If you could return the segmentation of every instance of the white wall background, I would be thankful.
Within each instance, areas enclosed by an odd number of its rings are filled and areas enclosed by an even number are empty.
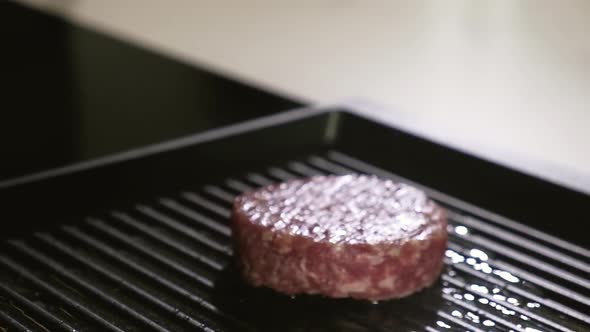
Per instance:
[[[328,103],[350,97],[362,98],[387,106],[369,111],[375,116],[492,159],[499,158],[532,172],[575,186],[590,188],[590,1],[504,0],[361,1],[357,0],[292,1],[272,0],[241,1],[153,0],[20,0],[57,13],[70,19],[117,35],[193,63],[209,66],[226,74],[286,95],[315,103]]]

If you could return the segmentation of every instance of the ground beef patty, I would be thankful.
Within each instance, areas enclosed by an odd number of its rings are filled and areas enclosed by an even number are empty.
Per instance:
[[[233,236],[242,274],[248,282],[255,286],[266,286],[286,294],[320,294],[332,297],[349,297],[361,299],[377,300],[403,297],[430,285],[437,279],[443,265],[443,255],[447,244],[446,217],[445,212],[421,191],[409,185],[366,175],[347,175],[343,176],[319,176],[306,179],[299,179],[264,187],[237,197],[233,205],[232,224]]]

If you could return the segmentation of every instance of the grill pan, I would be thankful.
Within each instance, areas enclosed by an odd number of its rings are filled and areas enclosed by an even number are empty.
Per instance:
[[[350,110],[327,109],[294,111],[94,161],[0,183],[0,199],[3,211],[0,253],[0,329],[13,331],[383,331],[590,331],[590,251],[585,248],[582,213],[590,203],[588,196],[459,152],[364,118]],[[377,303],[306,296],[292,298],[244,285],[233,268],[228,222],[231,202],[235,195],[259,186],[303,175],[367,173],[414,183],[449,210],[449,245],[445,259],[447,264],[439,281],[433,287],[405,299]]]

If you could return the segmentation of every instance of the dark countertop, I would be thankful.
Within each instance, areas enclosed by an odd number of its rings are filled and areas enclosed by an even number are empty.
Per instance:
[[[3,35],[0,56],[2,119],[0,123],[0,180],[7,179],[170,139],[298,107],[299,103],[220,76],[205,69],[184,64],[151,51],[115,39],[16,4],[3,1],[0,5],[0,30]]]

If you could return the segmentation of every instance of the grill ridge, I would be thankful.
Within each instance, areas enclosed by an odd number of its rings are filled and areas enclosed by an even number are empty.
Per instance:
[[[79,263],[90,268],[95,272],[117,284],[136,294],[136,295],[158,307],[195,327],[203,330],[207,330],[207,326],[204,323],[196,321],[183,312],[171,306],[127,281],[122,277],[100,265],[94,262],[89,257],[82,257],[73,249],[64,243],[52,236],[47,234],[36,234],[36,238],[42,241],[47,245],[55,248],[75,260]],[[130,262],[125,260],[119,256],[111,255],[111,260],[116,257],[121,258],[121,261],[125,263],[131,264]],[[145,276],[153,277],[150,273]],[[97,247],[94,243],[93,248]],[[87,241],[92,239],[86,238]],[[162,328],[158,327],[159,331]]]
[[[229,256],[232,251],[224,245],[211,240],[183,225],[161,214],[150,208],[149,210],[143,209],[137,209],[145,215],[178,232],[198,243],[203,245],[212,251]],[[127,214],[117,212],[112,214],[113,217],[122,223],[144,234],[171,247],[196,260],[205,261],[203,254],[197,253],[179,243],[172,238],[159,232],[152,228],[141,223]]]
[[[168,330],[154,321],[148,318],[104,291],[86,281],[82,278],[73,274],[63,265],[46,255],[20,241],[9,241],[10,245],[33,259],[69,282],[81,288],[100,299],[111,306],[140,322],[150,329],[162,332],[167,332]],[[110,273],[105,273],[104,276],[109,276],[111,280],[132,287],[123,280]],[[144,295],[146,299],[155,300],[145,295]],[[201,323],[199,326],[203,326]]]
[[[538,253],[555,261],[561,262],[579,270],[590,274],[590,264],[581,260],[568,256],[559,254],[548,247],[511,233],[489,224],[487,224],[472,217],[468,217],[462,216],[450,211],[451,219],[455,220],[466,226],[485,232],[489,234],[493,234],[498,238],[509,241],[515,245]]]
[[[240,304],[240,297],[216,297],[215,293],[225,287],[235,287],[221,280],[231,273],[230,262],[233,251],[230,240],[231,232],[228,222],[234,195],[261,186],[302,176],[333,174],[367,173],[412,183],[386,171],[337,151],[329,151],[250,172],[193,190],[187,190],[119,211],[113,211],[103,217],[91,217],[78,226],[61,226],[58,230],[34,234],[32,238],[5,242],[11,251],[34,262],[34,266],[18,263],[15,257],[0,254],[0,265],[19,277],[20,281],[13,281],[8,277],[0,278],[0,293],[36,319],[58,329],[73,331],[77,317],[60,318],[12,287],[17,284],[30,284],[104,329],[112,331],[126,331],[128,325],[112,322],[100,311],[94,311],[36,273],[37,269],[49,271],[69,283],[74,291],[97,297],[106,306],[127,317],[129,321],[155,331],[170,331],[165,316],[184,326],[210,331],[270,329],[240,312],[249,303]],[[429,194],[449,209],[450,234],[449,257],[445,258],[447,269],[438,285],[400,304],[394,304],[395,308],[422,307],[423,313],[408,312],[392,318],[396,330],[459,331],[555,331],[568,332],[590,327],[590,281],[587,277],[590,267],[590,251],[517,223],[475,210],[465,209],[463,205],[441,193],[425,188]],[[373,321],[366,314],[387,305],[383,304],[370,309],[363,306],[360,312],[348,311],[326,317],[321,326],[332,329],[389,331],[392,327],[381,326],[379,320]],[[104,289],[103,281],[116,285],[142,300],[163,316],[155,320],[140,308],[133,308]],[[27,324],[0,310],[0,321],[17,330],[28,330]],[[62,263],[62,257],[96,274],[92,279],[87,279],[78,271]],[[441,303],[424,302],[428,292],[440,292]],[[168,295],[163,300],[143,286],[146,282]],[[93,251],[92,255],[77,251],[70,241]],[[138,274],[144,280],[138,285],[125,277]],[[292,331],[307,331],[309,323],[290,327]],[[485,259],[472,256],[473,248],[487,253]],[[194,304],[197,311],[180,309],[188,303]],[[286,305],[306,305],[293,301],[280,299]],[[416,315],[430,315],[428,324]],[[514,278],[509,278],[491,271],[506,272]],[[115,248],[131,252],[132,256],[123,255]],[[456,233],[457,226],[465,228],[465,234]],[[44,252],[37,249],[40,245],[51,250]],[[245,292],[267,292],[246,289]]]
[[[96,314],[85,306],[74,300],[46,282],[34,277],[34,272],[23,267],[14,261],[9,259],[2,255],[0,255],[0,263],[37,287],[48,293],[53,297],[57,299],[64,304],[79,312],[94,321],[103,328],[109,331],[125,332],[117,326],[106,320],[102,317]]]
[[[53,315],[46,310],[40,306],[29,300],[25,297],[21,295],[17,292],[5,286],[0,284],[0,293],[4,294],[13,300],[22,307],[35,315],[40,317],[44,321],[48,322],[51,326],[56,327],[63,331],[77,332],[77,330],[69,324],[60,318]]]
[[[231,232],[230,228],[226,225],[218,222],[206,216],[188,208],[177,202],[173,200],[169,199],[160,200],[161,204],[174,211],[202,225],[203,226],[211,229],[226,237],[231,236]],[[188,195],[195,195],[190,193],[185,194]]]
[[[17,320],[12,317],[7,313],[0,311],[0,320],[4,321],[8,324],[10,328],[18,330],[18,331],[22,331],[31,332],[31,330]]]

